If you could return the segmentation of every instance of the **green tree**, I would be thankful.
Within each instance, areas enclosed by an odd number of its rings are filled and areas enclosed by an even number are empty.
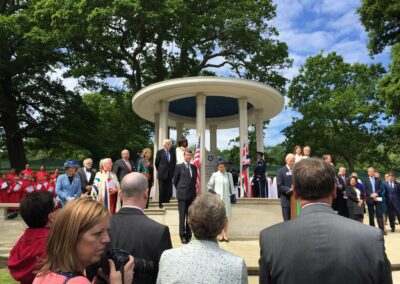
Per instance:
[[[400,2],[396,0],[363,0],[361,7],[357,10],[361,17],[361,21],[369,35],[369,40],[368,47],[371,54],[377,54],[383,51],[386,46],[390,46],[396,43],[400,43]]]
[[[69,104],[75,94],[71,92],[66,92],[60,81],[53,80],[50,75],[53,69],[57,64],[63,55],[60,50],[55,49],[54,41],[50,38],[45,36],[38,30],[32,17],[32,10],[34,1],[10,1],[1,1],[0,10],[0,137],[5,143],[11,166],[19,169],[23,168],[26,161],[24,146],[24,139],[37,136],[45,131],[62,116],[64,106]]]
[[[294,78],[289,88],[288,95],[290,101],[289,105],[301,114],[301,118],[293,118],[293,124],[283,131],[287,138],[285,142],[290,150],[296,145],[310,145],[312,149],[312,155],[332,154],[335,159],[343,159],[347,164],[351,172],[354,170],[354,166],[357,161],[365,161],[373,163],[384,163],[388,159],[377,147],[382,143],[380,139],[383,127],[382,122],[383,109],[379,101],[378,89],[378,83],[384,73],[384,68],[380,65],[350,64],[343,61],[343,57],[332,52],[325,56],[321,54],[308,58],[299,71],[299,75]]]
[[[98,80],[110,77],[125,78],[128,86],[134,93],[149,84],[171,78],[212,74],[218,68],[227,67],[228,74],[267,83],[283,91],[285,80],[278,71],[291,65],[286,44],[276,40],[277,31],[269,22],[275,15],[275,7],[270,0],[254,1],[249,0],[227,1],[209,1],[151,0],[147,1],[129,0],[101,1],[49,0],[41,0],[36,5],[35,18],[42,24],[41,31],[49,37],[61,42],[69,56],[68,66],[71,68],[67,74],[77,77],[84,76],[82,83],[87,87],[97,86]]]
[[[389,119],[389,123],[385,130],[386,140],[385,146],[387,151],[396,154],[400,151],[400,146],[398,142],[400,138],[400,43],[393,46],[392,49],[391,58],[392,62],[389,66],[389,72],[384,76],[380,82],[380,91],[382,95],[381,100],[382,105],[385,106],[386,112]]]

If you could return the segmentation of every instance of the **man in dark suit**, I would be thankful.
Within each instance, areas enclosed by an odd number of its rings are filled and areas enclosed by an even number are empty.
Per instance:
[[[277,185],[278,193],[280,196],[282,209],[282,213],[284,221],[290,220],[290,200],[292,192],[292,169],[295,163],[295,156],[292,154],[287,154],[285,160],[287,164],[283,167],[277,170],[276,176],[277,180]]]
[[[130,173],[123,178],[121,185],[121,197],[123,205],[121,209],[111,218],[110,225],[110,236],[112,248],[120,248],[130,253],[133,257],[143,259],[146,261],[153,261],[155,269],[153,273],[147,277],[139,273],[135,273],[133,279],[133,283],[156,283],[159,262],[162,252],[172,248],[171,240],[169,230],[167,226],[158,223],[145,215],[144,210],[148,197],[148,183],[146,178],[143,174],[137,173]]]
[[[395,232],[395,216],[397,216],[397,219],[400,220],[400,185],[396,180],[395,182],[395,177],[394,173],[390,172],[389,174],[388,172],[388,180],[383,183],[383,185],[386,189],[386,193],[387,211],[389,219],[391,230],[393,232]]]
[[[155,162],[155,164],[157,171],[157,176],[159,183],[159,208],[163,208],[162,203],[168,203],[172,195],[172,180],[176,164],[176,156],[175,149],[172,149],[172,143],[170,139],[165,139],[163,144],[164,148],[157,151]]]
[[[130,154],[129,150],[125,149],[121,151],[121,159],[119,159],[114,162],[112,171],[115,173],[117,177],[119,182],[121,182],[124,176],[130,173],[135,171],[134,161],[129,160],[130,156]]]
[[[322,283],[326,284],[347,283],[392,283],[391,266],[385,253],[384,240],[382,233],[378,229],[367,226],[336,214],[331,207],[332,201],[336,194],[335,170],[321,159],[311,158],[298,161],[293,168],[293,188],[294,196],[300,200],[301,212],[296,219],[278,224],[263,230],[260,236],[260,244],[261,250],[259,262],[260,269],[259,276],[259,283]]]
[[[179,214],[179,232],[181,240],[183,244],[190,242],[192,235],[192,233],[187,221],[188,215],[188,208],[192,203],[196,196],[196,191],[197,169],[196,167],[190,164],[192,157],[192,153],[189,149],[184,152],[184,163],[179,164],[176,166],[173,181],[177,191],[178,206]]]
[[[92,167],[93,162],[92,159],[88,158],[83,161],[83,167],[79,169],[78,170],[77,172],[81,180],[81,189],[82,187],[81,193],[83,194],[88,193],[90,194],[95,176],[96,172]]]
[[[374,217],[376,213],[376,216],[378,226],[383,232],[384,230],[382,211],[382,198],[380,197],[382,190],[382,183],[380,179],[375,177],[375,172],[374,168],[370,167],[367,171],[368,171],[368,177],[363,180],[363,184],[366,195],[366,201],[368,208],[369,218],[369,222],[371,226],[375,226]]]
[[[337,180],[336,197],[333,201],[333,206],[332,204],[333,209],[337,211],[340,216],[349,217],[347,206],[347,202],[346,189],[348,185],[349,179],[346,175],[346,168],[344,167],[340,167],[338,173]]]

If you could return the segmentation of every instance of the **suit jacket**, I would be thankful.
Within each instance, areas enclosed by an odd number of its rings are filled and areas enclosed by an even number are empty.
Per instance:
[[[339,176],[338,174],[337,179],[338,185],[341,185],[342,187],[340,190],[338,186],[336,191],[338,198],[342,198],[343,199],[344,192],[345,192],[347,187],[349,183],[349,179],[346,175],[345,178],[346,182],[344,182],[342,176]]]
[[[86,170],[85,167],[81,167],[83,168],[78,169],[77,173],[81,179],[81,183],[82,193],[85,193],[86,191],[86,186],[90,186],[93,185],[94,177],[95,179],[96,172],[94,169],[90,169],[90,173],[91,173],[89,181],[87,181],[87,178],[85,170]]]
[[[387,200],[397,204],[400,205],[400,185],[398,182],[394,181],[394,188],[391,187],[389,183],[389,182],[384,181],[386,182],[383,182],[383,185],[386,189],[386,196],[385,196]]]
[[[192,240],[189,244],[175,249],[165,251],[162,255],[160,263],[160,269],[157,281],[158,284],[169,283],[205,283],[210,284],[214,283],[223,284],[248,284],[247,268],[243,258],[226,251],[219,247],[217,242],[208,240]]]
[[[157,278],[158,266],[161,255],[165,250],[172,248],[172,245],[168,226],[160,224],[143,214],[143,212],[137,208],[123,207],[111,218],[110,225],[110,234],[111,244],[113,248],[118,248],[126,250],[135,258],[141,258],[148,261],[150,260],[154,262],[155,269],[155,273],[149,277],[146,278],[134,273],[133,283],[155,283]]]
[[[373,192],[372,191],[372,187],[371,182],[369,177],[368,177],[364,179],[363,182],[364,189],[366,193],[366,198],[367,204],[369,204],[373,203],[373,199],[370,198],[370,196]],[[380,179],[378,178],[374,178],[375,182],[375,192],[379,195],[381,194],[382,188],[382,183]]]
[[[56,201],[60,203],[61,203],[63,207],[65,205],[67,201],[67,197],[70,197],[75,198],[80,196],[81,194],[81,181],[79,176],[75,173],[72,182],[70,184],[67,174],[63,174],[58,177],[56,183],[56,189],[55,189],[57,197],[56,196]]]
[[[135,166],[133,161],[129,160],[128,161],[131,166],[132,171],[130,170],[123,159],[122,158],[117,160],[116,160],[114,164],[113,165],[112,171],[116,174],[119,182],[121,182],[124,176],[127,174],[135,171]]]
[[[168,161],[167,155],[165,150],[164,148],[157,151],[155,162],[155,165],[157,169],[157,178],[163,180],[172,180],[174,174],[176,163],[176,153],[175,149],[171,148],[169,152],[170,154],[170,161]]]
[[[290,202],[291,192],[290,192],[292,184],[292,176],[287,166],[285,164],[285,166],[277,170],[276,176],[277,180],[277,186],[281,201],[281,206],[284,207],[290,207]]]
[[[181,163],[176,166],[173,180],[177,193],[177,200],[193,200],[196,196],[196,188],[197,172],[197,168],[189,163],[192,171],[192,176],[190,176],[190,172],[185,163]]]
[[[330,206],[322,204],[312,204],[302,208],[300,215],[296,219],[275,225],[265,229],[261,232],[260,238],[261,256],[259,260],[260,272],[260,283],[315,283],[334,284],[341,283],[345,284],[392,283],[391,266],[385,252],[383,234],[379,229],[364,225],[353,220],[337,215]]]

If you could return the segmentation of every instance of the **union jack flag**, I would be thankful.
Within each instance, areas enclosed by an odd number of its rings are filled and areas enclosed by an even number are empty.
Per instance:
[[[246,142],[244,142],[242,152],[242,187],[244,191],[244,196],[247,197],[251,197],[251,193],[249,189],[247,171],[247,169],[251,163],[250,158],[248,146]]]
[[[194,157],[192,164],[193,165],[197,167],[197,172],[196,189],[196,194],[199,195],[201,191],[200,186],[200,154],[201,142],[201,138],[199,135],[198,143],[197,143],[195,152]]]

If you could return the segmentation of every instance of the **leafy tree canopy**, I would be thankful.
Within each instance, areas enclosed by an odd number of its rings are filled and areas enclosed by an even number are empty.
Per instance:
[[[368,47],[371,54],[377,54],[383,51],[386,46],[390,46],[400,42],[400,2],[396,0],[362,0],[362,6],[357,10],[361,17],[361,21],[369,35],[369,42]]]
[[[381,65],[350,64],[343,61],[343,58],[335,53],[330,53],[325,56],[321,54],[308,58],[305,64],[300,68],[299,75],[294,78],[289,88],[288,95],[290,102],[290,106],[301,114],[302,118],[295,118],[292,125],[288,127],[283,131],[287,138],[286,143],[290,149],[297,145],[311,145],[313,155],[331,154],[336,158],[344,159],[352,172],[356,161],[363,161],[383,163],[388,159],[378,150],[378,146],[381,142],[379,138],[382,132],[383,118],[383,108],[380,102],[377,88],[378,83],[385,71]]]

